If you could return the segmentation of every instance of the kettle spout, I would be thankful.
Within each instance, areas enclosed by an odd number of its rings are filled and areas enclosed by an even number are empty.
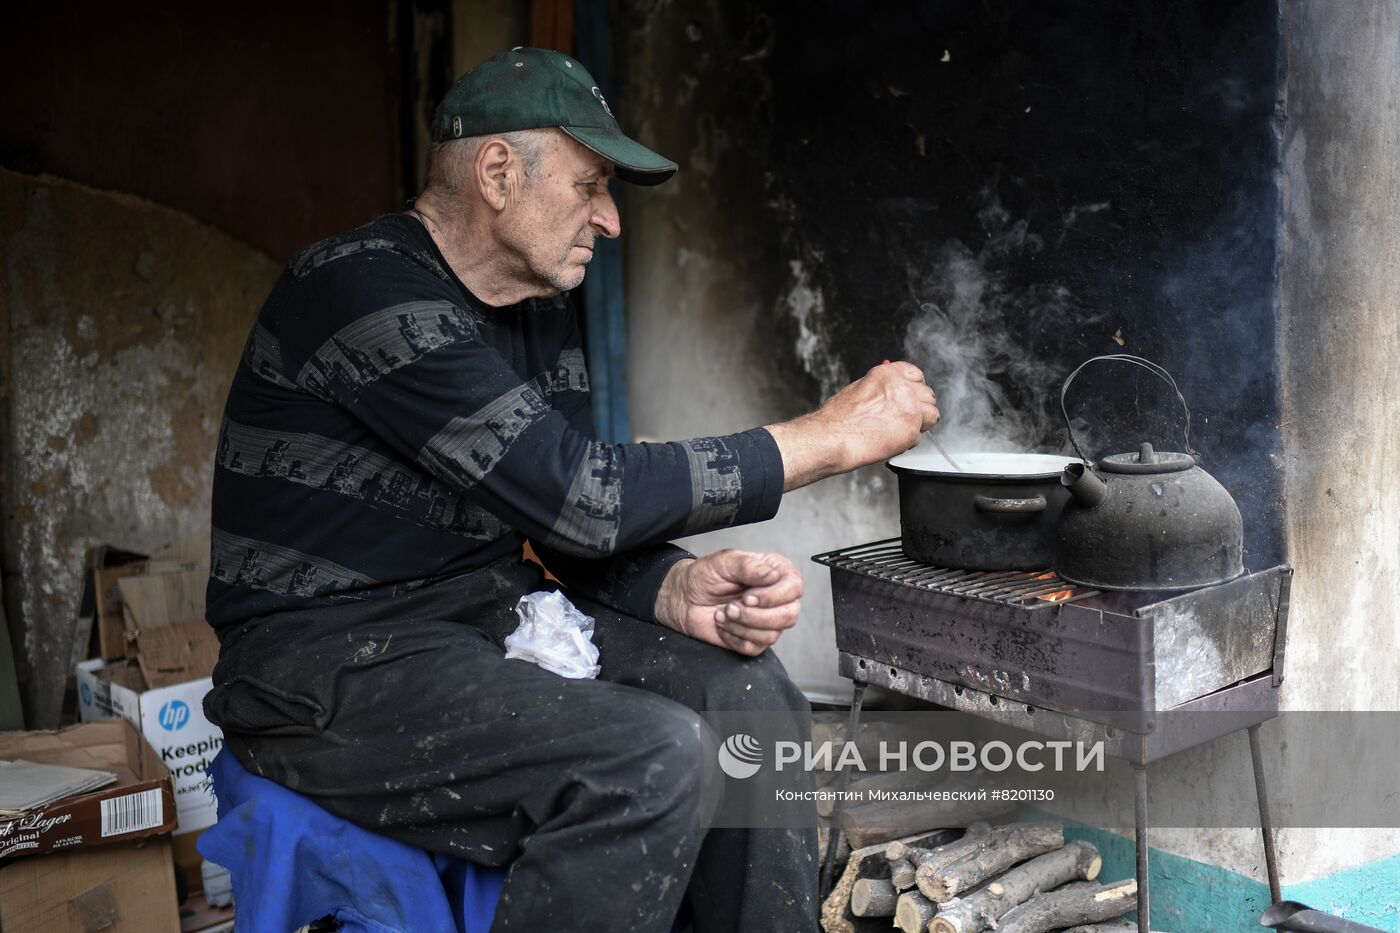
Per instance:
[[[1060,479],[1062,485],[1066,487],[1078,505],[1087,509],[1095,508],[1103,502],[1107,495],[1107,486],[1085,463],[1077,462],[1066,465]]]

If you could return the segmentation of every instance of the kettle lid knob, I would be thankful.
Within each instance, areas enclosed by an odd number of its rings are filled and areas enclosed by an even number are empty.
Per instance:
[[[1157,457],[1152,444],[1148,442],[1144,442],[1140,446],[1138,458],[1138,463],[1149,464],[1157,463]]]

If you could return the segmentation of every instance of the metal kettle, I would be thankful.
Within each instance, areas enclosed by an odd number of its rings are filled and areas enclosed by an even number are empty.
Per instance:
[[[1072,443],[1082,462],[1066,465],[1060,480],[1072,495],[1057,522],[1057,570],[1061,577],[1075,584],[1106,590],[1184,590],[1225,582],[1243,574],[1243,527],[1238,505],[1220,483],[1199,466],[1189,443],[1190,411],[1174,380],[1161,366],[1136,356],[1120,354],[1092,358],[1076,368],[1062,386],[1061,405]],[[1088,364],[1104,360],[1129,362],[1147,369],[1169,384],[1185,409],[1185,453],[1157,451],[1146,442],[1135,452],[1113,454],[1091,464],[1079,448],[1068,414],[1065,397],[1074,379]]]

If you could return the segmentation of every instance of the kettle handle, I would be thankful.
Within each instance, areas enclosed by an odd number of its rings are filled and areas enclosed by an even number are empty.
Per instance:
[[[1080,364],[1066,379],[1062,386],[1060,401],[1062,413],[1071,443],[1075,452],[1086,465],[1092,468],[1091,462],[1084,454],[1077,441],[1067,409],[1067,394],[1071,384],[1083,369],[1093,363],[1101,361],[1114,361],[1131,363],[1149,371],[1170,385],[1181,405],[1185,415],[1184,428],[1185,451],[1199,461],[1199,455],[1190,445],[1191,414],[1185,399],[1172,376],[1160,365],[1144,358],[1129,354],[1110,354],[1093,357]]]

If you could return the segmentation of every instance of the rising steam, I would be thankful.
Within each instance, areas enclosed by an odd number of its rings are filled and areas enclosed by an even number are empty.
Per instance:
[[[919,308],[906,330],[905,357],[921,367],[938,394],[941,422],[934,430],[940,442],[951,451],[1058,451],[1066,448],[1062,423],[1057,419],[1059,386],[1067,373],[1036,351],[1041,336],[1072,321],[1081,326],[1092,320],[1067,288],[1058,282],[1013,283],[1012,272],[1044,248],[1044,239],[1029,230],[1026,220],[1013,221],[989,191],[989,203],[978,215],[987,237],[975,252],[962,242],[951,240],[938,249],[925,274],[911,279],[911,296]],[[1078,213],[1103,209],[1091,204],[1063,218],[1069,227]]]

